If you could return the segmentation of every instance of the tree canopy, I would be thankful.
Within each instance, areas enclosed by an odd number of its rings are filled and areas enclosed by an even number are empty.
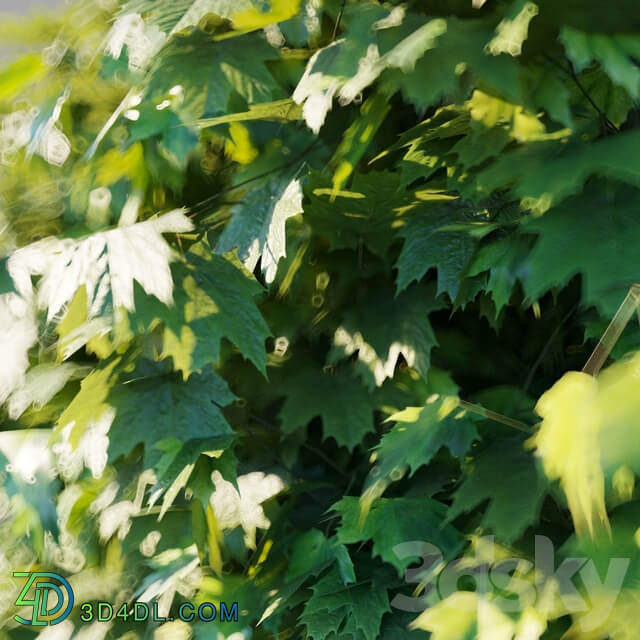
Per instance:
[[[634,490],[640,459],[637,443],[637,358],[622,358],[640,342],[638,326],[629,325],[600,376],[578,373],[640,273],[635,240],[640,238],[640,14],[634,1],[520,0],[91,0],[45,16],[0,20],[0,42],[20,46],[0,71],[0,452],[4,472],[0,498],[0,638],[33,638],[33,631],[15,621],[20,586],[11,571],[51,571],[69,579],[77,602],[68,619],[43,631],[42,640],[97,638],[384,640],[527,640],[636,638],[640,510]],[[519,558],[518,581],[537,596],[511,608],[516,583],[481,589],[460,581],[438,598],[433,574],[415,572],[425,559],[416,542],[438,548],[444,565],[462,557],[471,568],[504,558]],[[528,572],[537,535],[552,541],[555,566],[577,556],[599,570],[601,588],[553,582],[553,573]],[[84,624],[80,603],[154,601],[165,620],[137,622],[125,613],[106,623]],[[182,602],[239,603],[237,620],[169,621]],[[629,558],[622,584],[604,582],[611,558]]]

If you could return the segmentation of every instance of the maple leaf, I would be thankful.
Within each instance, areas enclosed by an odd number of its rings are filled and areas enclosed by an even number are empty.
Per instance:
[[[466,219],[465,212],[450,207],[439,210],[431,210],[419,215],[414,215],[400,230],[398,235],[404,238],[404,244],[395,266],[398,268],[397,291],[403,291],[413,280],[420,280],[431,266],[438,269],[437,294],[447,292],[453,301],[457,295],[462,271],[473,254],[474,246],[473,239],[466,232],[440,231],[441,227]],[[466,214],[471,214],[473,210],[467,210]]]
[[[313,594],[306,602],[299,621],[306,626],[308,635],[315,640],[331,639],[340,637],[367,640],[377,639],[382,617],[390,610],[386,592],[384,588],[373,589],[367,584],[345,585],[337,568],[331,568],[311,587]]]
[[[173,272],[177,284],[175,302],[170,307],[140,293],[136,298],[136,313],[130,317],[134,325],[140,324],[144,330],[150,329],[158,320],[164,323],[161,357],[173,357],[174,369],[183,371],[185,379],[194,371],[200,370],[209,363],[218,363],[220,355],[220,340],[227,337],[264,375],[266,362],[265,339],[271,334],[253,299],[262,291],[261,287],[232,254],[221,256],[212,253],[203,245],[194,245],[186,256],[186,263],[175,265]]]
[[[521,438],[506,439],[493,443],[485,450],[475,456],[469,464],[469,474],[460,487],[455,491],[453,503],[448,514],[448,519],[452,520],[462,513],[467,512],[489,500],[489,504],[484,512],[481,527],[494,531],[505,542],[510,543],[519,538],[527,527],[537,522],[543,498],[546,491],[546,483],[536,465],[535,459],[526,452]],[[521,488],[527,486],[527,490],[524,494]]]
[[[286,242],[285,227],[287,219],[302,212],[302,192],[300,182],[296,180],[272,178],[264,184],[254,188],[245,197],[241,203],[232,209],[232,218],[219,238],[216,250],[220,253],[225,253],[237,247],[239,256],[249,271],[253,271],[261,258],[261,268],[267,283],[271,283],[275,278],[279,260],[286,255]]]
[[[290,561],[286,576],[287,581],[295,580],[303,576],[308,576],[312,573],[317,574],[333,561],[337,561],[343,584],[354,583],[353,566],[345,546],[336,543],[336,541],[327,539],[323,533],[317,529],[313,528],[297,537],[291,553]]]
[[[590,597],[590,604],[589,608],[575,614],[570,629],[572,633],[581,629],[588,624],[589,615],[593,621],[594,633],[601,635],[608,634],[615,638],[623,638],[632,634],[635,623],[633,613],[640,597],[637,586],[639,561],[638,548],[635,540],[636,522],[638,515],[638,502],[634,500],[616,508],[611,515],[611,535],[597,540],[573,535],[564,543],[559,552],[562,557],[577,558],[584,558],[591,569],[604,576],[607,570],[611,571],[616,564],[621,567],[615,585],[594,590]]]
[[[621,359],[593,376],[584,372],[569,371],[541,396],[536,406],[536,412],[544,418],[539,429],[527,444],[540,456],[547,477],[551,480],[558,480],[565,494],[578,536],[599,539],[602,532],[610,532],[605,488],[611,482],[622,503],[629,498],[629,487],[633,492],[634,472],[639,468],[640,450],[632,436],[637,404],[634,400],[640,362],[640,355],[637,351],[633,356]],[[564,424],[561,439],[555,432],[555,424]]]
[[[638,181],[633,151],[640,142],[640,132],[628,131],[616,136],[602,139],[587,145],[581,142],[573,141],[559,149],[552,141],[544,141],[528,145],[512,151],[503,153],[498,160],[478,173],[474,180],[476,194],[488,195],[500,185],[512,185],[513,191],[521,199],[523,206],[538,214],[542,214],[569,196],[579,193],[587,179],[593,175],[604,175],[637,186]]]
[[[628,333],[612,347],[614,364],[590,379],[573,372],[552,386],[554,372],[579,368],[589,356],[581,335],[597,338],[617,313],[596,355],[605,353],[633,305],[636,274],[638,176],[639,20],[634,0],[619,0],[606,8],[597,0],[467,0],[426,4],[303,0],[124,0],[88,3],[56,19],[0,24],[1,43],[40,42],[47,33],[61,33],[37,56],[28,54],[0,71],[0,395],[4,402],[0,468],[9,463],[0,491],[0,555],[12,566],[52,566],[66,572],[80,601],[113,601],[124,588],[166,610],[178,592],[186,600],[238,603],[238,621],[163,623],[158,636],[308,636],[313,640],[394,640],[416,637],[519,640],[583,634],[635,639],[634,610],[638,603],[636,476],[640,473],[636,400],[640,355],[621,357],[638,339]],[[459,592],[439,604],[426,588],[414,602],[432,605],[412,624],[390,599],[401,594],[421,561],[419,540],[439,546],[446,566],[458,555],[466,567],[486,566],[535,529],[552,537],[560,519],[569,541],[557,556],[587,557],[604,580],[613,554],[632,559],[620,587],[589,592],[589,610],[574,612],[565,598],[553,603],[553,617],[538,602],[515,615],[504,607],[504,591]],[[548,386],[537,406],[543,420],[526,444],[503,425],[462,410],[460,396],[530,423],[530,400]],[[565,528],[563,495],[543,499],[556,480],[564,491],[577,535]],[[317,423],[322,440],[310,449],[304,436]],[[159,207],[193,207],[162,217],[149,217]],[[611,537],[586,535],[609,521]],[[581,628],[593,615],[601,618],[591,631]],[[430,366],[438,336],[437,368]],[[68,620],[59,631],[72,636]]]
[[[633,99],[637,99],[640,95],[640,72],[633,60],[637,53],[637,42],[635,38],[620,34],[613,37],[609,35],[594,33],[585,33],[569,26],[563,26],[560,37],[577,73],[581,71],[591,64],[596,59],[614,83],[625,88]]]
[[[376,403],[369,391],[346,369],[342,369],[333,374],[325,373],[320,369],[308,368],[291,376],[280,386],[280,390],[286,394],[285,402],[280,412],[281,428],[284,433],[289,433],[309,423],[315,417],[319,415],[322,419],[324,439],[331,437],[341,446],[346,446],[350,451],[361,442],[365,434],[374,430],[373,413]]]
[[[375,4],[368,2],[360,6],[349,22],[348,37],[342,38],[319,50],[312,56],[293,94],[293,99],[299,104],[304,103],[303,116],[308,126],[317,134],[320,130],[332,105],[334,96],[338,96],[342,105],[352,101],[388,67],[410,69],[427,49],[431,48],[436,40],[446,29],[446,22],[441,19],[435,19],[423,24],[408,35],[401,31],[404,37],[384,53],[380,54],[377,32],[384,29],[384,21],[389,18],[391,12]]]
[[[414,284],[394,298],[392,289],[384,288],[372,292],[354,308],[345,311],[343,322],[334,334],[334,342],[328,357],[329,362],[335,362],[358,351],[358,372],[368,387],[380,386],[386,378],[393,377],[396,364],[400,355],[424,377],[429,369],[430,350],[438,344],[428,320],[428,314],[443,307],[442,303],[434,297],[432,288]],[[378,311],[383,306],[387,315],[381,316]]]
[[[498,638],[506,640],[515,637],[525,637],[538,640],[546,629],[546,616],[542,615],[532,608],[525,608],[517,622],[499,608],[496,603],[478,593],[465,591],[457,591],[424,612],[410,624],[410,628],[430,632],[430,637],[434,640],[447,640],[453,637],[487,640]]]
[[[527,0],[520,0],[512,5],[502,21],[496,26],[496,34],[492,40],[487,44],[488,51],[493,55],[498,55],[501,53],[507,53],[513,56],[517,56],[521,54],[523,42],[526,40],[530,21],[538,14],[539,10],[537,5]]]
[[[515,286],[518,279],[524,279],[528,276],[527,260],[529,255],[531,242],[529,238],[515,233],[497,239],[481,246],[470,262],[466,274],[469,278],[488,272],[488,277],[484,276],[482,289],[491,293],[495,306],[495,313],[493,317],[497,317],[502,309],[510,300]]]
[[[334,191],[329,180],[318,174],[314,174],[305,190],[309,201],[305,214],[305,219],[311,226],[314,232],[327,237],[332,249],[357,248],[363,243],[378,255],[384,256],[394,238],[392,231],[405,214],[411,214],[415,208],[422,204],[413,193],[403,190],[399,177],[394,173],[373,171],[366,174],[355,173],[350,189]]]
[[[299,11],[300,0],[272,0],[266,4],[258,0],[191,0],[189,8],[172,30],[176,32],[188,27],[197,25],[206,14],[211,13],[230,20],[235,28],[242,30],[254,30],[290,18]]]
[[[569,199],[545,214],[542,218],[531,221],[525,228],[538,234],[537,242],[526,258],[521,270],[525,293],[534,300],[553,287],[565,285],[574,275],[582,274],[583,303],[595,306],[608,317],[612,316],[626,293],[630,283],[637,281],[637,271],[633,268],[634,255],[633,242],[628,241],[636,235],[636,211],[639,200],[635,191],[622,190],[613,194],[595,187],[586,194]],[[568,244],[561,239],[569,230],[572,234],[572,242]],[[605,219],[601,214],[603,207],[607,208],[609,214]]]
[[[546,475],[552,480],[559,479],[566,495],[576,528],[580,535],[593,534],[603,525],[609,527],[604,494],[604,474],[601,466],[597,435],[599,427],[599,417],[594,409],[597,395],[597,381],[590,375],[580,372],[568,372],[542,395],[535,409],[543,418],[542,426],[529,442],[542,459]],[[557,430],[556,424],[563,424],[562,439],[550,435]]]
[[[479,435],[468,413],[456,408],[460,405],[458,398],[454,396],[439,397],[434,393],[423,407],[408,407],[387,419],[396,423],[393,428],[382,437],[375,454],[376,464],[365,482],[364,494],[369,501],[381,494],[392,479],[400,479],[408,467],[410,477],[422,466],[428,464],[439,450],[446,446],[454,456],[461,458],[470,448],[473,441],[479,439]]]
[[[438,547],[444,557],[449,557],[462,547],[462,538],[458,531],[451,526],[445,524],[446,506],[434,500],[422,498],[379,498],[374,501],[368,511],[363,514],[360,501],[357,497],[346,496],[333,505],[331,509],[341,514],[341,522],[337,532],[337,540],[344,544],[351,544],[369,540],[373,541],[373,557],[378,556],[395,567],[400,575],[413,560],[412,556],[398,556],[397,546],[408,541],[418,540],[428,542]]]
[[[256,34],[248,34],[238,38],[215,41],[211,35],[197,29],[186,35],[177,35],[171,39],[150,69],[146,90],[148,96],[158,102],[168,98],[173,87],[182,87],[180,103],[175,109],[184,122],[191,122],[201,117],[210,117],[228,113],[229,100],[234,92],[242,96],[248,105],[286,97],[264,63],[270,60],[276,60],[279,56],[277,51]]]
[[[100,315],[108,301],[116,308],[134,309],[133,284],[137,280],[146,292],[153,295],[166,304],[172,301],[173,285],[169,264],[173,257],[172,250],[162,237],[163,233],[187,232],[193,229],[193,224],[184,214],[184,210],[174,210],[159,217],[134,224],[96,233],[80,240],[47,238],[17,250],[9,257],[9,271],[20,288],[33,274],[42,276],[38,283],[36,299],[39,307],[47,310],[47,319],[52,320],[70,303],[78,288],[84,285],[89,293],[89,318]]]
[[[285,486],[284,481],[277,474],[265,474],[261,472],[253,472],[237,477],[238,488],[223,478],[219,471],[213,471],[212,478],[215,488],[210,500],[214,513],[219,525],[223,529],[231,529],[241,525],[245,532],[245,545],[254,550],[256,545],[255,538],[257,528],[267,529],[270,524],[260,504],[280,492]]]
[[[144,468],[153,468],[162,458],[168,441],[176,440],[187,446],[189,441],[207,439],[208,448],[224,449],[232,442],[234,435],[220,408],[230,403],[235,397],[229,390],[226,382],[210,368],[182,383],[166,373],[160,365],[141,360],[137,370],[127,373],[127,361],[118,355],[94,370],[82,382],[80,391],[59,418],[55,433],[56,440],[60,441],[59,450],[66,456],[65,465],[77,468],[77,460],[84,458],[96,476],[100,475],[107,461],[126,455],[138,444],[144,444]],[[174,458],[180,450],[173,450]]]
[[[435,47],[429,49],[417,61],[413,70],[392,71],[385,81],[391,86],[400,88],[407,101],[413,103],[422,114],[444,95],[456,95],[463,72],[468,70],[477,83],[490,88],[497,94],[516,101],[521,97],[518,79],[518,66],[510,56],[484,55],[484,48],[492,38],[491,26],[485,20],[461,20],[450,16],[446,22],[446,30],[438,39]]]

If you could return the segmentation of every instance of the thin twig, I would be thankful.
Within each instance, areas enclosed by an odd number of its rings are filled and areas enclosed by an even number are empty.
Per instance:
[[[247,185],[252,182],[263,178],[272,174],[288,168],[294,164],[310,152],[320,139],[315,139],[312,143],[305,148],[301,153],[287,163],[261,173],[235,185],[230,186],[207,198],[194,204],[190,209],[191,213],[190,217],[194,217],[206,209],[206,207],[214,202],[224,194]]]
[[[607,328],[601,337],[585,365],[582,371],[593,376],[597,375],[628,323],[633,313],[637,311],[640,304],[640,285],[634,284],[630,288],[627,294]]]
[[[547,353],[550,347],[560,330],[575,312],[579,305],[575,304],[567,313],[557,325],[552,332],[543,347],[540,351],[536,360],[529,370],[523,386],[523,391],[526,393],[533,380],[535,374]]]
[[[336,38],[338,30],[340,26],[346,3],[346,0],[342,0],[341,6],[337,17],[332,36],[331,41],[334,42]]]
[[[569,62],[570,76],[576,85],[594,109],[599,115],[601,119],[609,129],[616,133],[620,132],[618,128],[606,115],[598,106],[579,80],[571,62]]]
[[[486,409],[480,405],[474,404],[464,400],[460,400],[459,403],[460,407],[482,416],[486,418],[505,425],[520,431],[527,433],[531,433],[531,427],[527,424],[491,410]]]
[[[303,441],[301,442],[301,446],[312,452],[320,458],[333,469],[341,475],[348,478],[348,474],[337,465],[325,454],[322,451]],[[278,427],[272,424],[255,414],[249,413],[250,418],[263,425],[275,431],[279,431]]]
[[[618,133],[619,131],[618,127],[612,122],[595,102],[579,80],[571,61],[568,61],[569,69],[565,68],[562,64],[546,53],[542,55],[550,62],[556,66],[573,80],[576,85],[600,118],[602,123],[613,132]]]

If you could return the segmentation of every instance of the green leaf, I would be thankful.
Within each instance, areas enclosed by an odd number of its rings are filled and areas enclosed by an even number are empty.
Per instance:
[[[475,89],[467,104],[473,123],[480,123],[486,127],[491,128],[497,125],[505,125],[511,137],[518,142],[534,141],[545,138],[545,127],[536,114],[528,112],[519,104],[504,100]]]
[[[251,104],[248,112],[235,113],[209,118],[203,118],[196,120],[193,124],[201,128],[212,127],[233,122],[240,122],[256,120],[271,121],[296,121],[300,119],[301,114],[301,110],[291,98],[285,99],[253,105]]]
[[[362,105],[360,112],[360,116],[346,131],[343,138],[330,162],[330,167],[334,169],[333,180],[333,198],[344,185],[365,153],[391,108],[388,102],[388,97],[380,91],[367,99]]]
[[[510,234],[481,246],[469,265],[466,275],[472,277],[489,271],[489,276],[483,288],[486,291],[490,292],[495,303],[495,311],[494,315],[496,319],[501,310],[510,300],[515,286],[518,279],[525,279],[528,275],[527,260],[531,244],[528,238],[515,234]]]
[[[430,313],[443,307],[443,303],[437,300],[432,287],[413,285],[395,297],[391,288],[381,288],[371,292],[355,306],[345,311],[343,322],[335,333],[332,347],[328,357],[330,363],[358,352],[358,373],[369,388],[382,385],[385,379],[393,377],[396,364],[400,355],[425,378],[429,369],[431,349],[438,345],[428,318]],[[381,315],[381,308],[386,312]]]
[[[139,118],[130,127],[130,136],[127,141],[127,145],[156,135],[160,135],[160,143],[159,147],[167,158],[178,168],[182,170],[186,168],[187,155],[194,149],[198,142],[198,137],[192,129],[184,124],[173,110],[166,108],[159,110],[149,102],[145,102],[138,110],[140,114]]]
[[[591,97],[594,102],[602,111],[616,126],[620,127],[627,118],[627,116],[633,105],[633,100],[624,88],[620,87],[612,82],[603,70],[598,66],[591,67],[581,73],[579,78],[583,88]],[[580,91],[576,87],[575,91]]]
[[[333,567],[311,587],[313,594],[305,603],[303,612],[298,620],[307,627],[307,635],[314,640],[349,637],[354,639],[373,640],[377,639],[382,618],[386,612],[390,611],[386,590],[380,586],[373,590],[369,584],[344,585],[338,569]]]
[[[193,493],[193,500],[199,500],[204,509],[208,505],[211,495],[215,489],[212,479],[212,472],[215,470],[219,471],[225,480],[232,483],[237,490],[237,468],[238,462],[232,447],[225,449],[220,456],[210,453],[198,452],[201,454],[196,463],[188,482],[188,486]]]
[[[288,44],[293,47],[304,46],[317,39],[321,31],[321,23],[318,13],[313,13],[316,8],[315,0],[302,0],[300,9],[296,15],[278,25]]]
[[[520,55],[522,51],[522,46],[527,37],[530,21],[538,14],[539,10],[538,6],[529,0],[515,0],[509,8],[503,19],[498,25],[496,29],[496,34],[493,38],[487,45],[488,52],[495,56],[504,53],[514,56]]]
[[[518,75],[518,65],[510,55],[488,55],[484,53],[485,45],[491,40],[492,30],[488,21],[478,20],[460,20],[452,17],[447,20],[446,32],[438,39],[436,47],[426,52],[417,62],[414,70],[401,73],[397,70],[389,81],[397,84],[408,102],[412,102],[422,114],[429,106],[435,105],[443,96],[457,96],[462,73],[468,71],[479,88],[510,100],[518,101],[520,94]]]
[[[553,142],[543,142],[532,144],[518,150],[502,154],[500,158],[477,176],[476,188],[480,194],[489,195],[496,188],[512,185],[515,194],[522,199],[522,205],[540,215],[570,195],[579,193],[588,177],[595,174],[614,178],[635,186],[639,185],[637,158],[635,151],[640,143],[640,132],[629,131],[588,144],[576,142],[559,147]]]
[[[110,438],[109,457],[114,460],[121,455],[126,455],[137,443],[143,443],[145,448],[145,466],[152,466],[159,457],[157,443],[166,438],[176,438],[184,443],[206,436],[208,448],[214,446],[219,449],[227,447],[233,439],[233,432],[219,407],[229,404],[235,398],[224,382],[215,372],[209,370],[200,375],[195,375],[186,382],[177,382],[167,378],[133,381],[115,388],[109,395],[109,403],[116,408],[116,415],[109,431]]]
[[[296,215],[302,213],[302,192],[300,183],[297,179],[279,178],[272,178],[264,183],[254,188],[243,198],[242,202],[232,209],[232,217],[219,239],[216,249],[217,253],[225,253],[237,247],[239,256],[249,271],[254,271],[259,258],[266,282],[271,283],[275,278],[279,260],[286,255],[286,237],[285,228],[287,219]]]
[[[635,622],[633,618],[634,604],[638,596],[637,584],[640,573],[640,556],[636,540],[637,522],[640,506],[637,499],[616,508],[611,515],[611,534],[595,541],[587,537],[579,538],[574,534],[568,539],[559,551],[560,558],[579,558],[587,560],[585,564],[584,576],[592,577],[601,582],[604,587],[590,598],[590,606],[581,612],[576,612],[570,632],[576,631],[589,624],[589,620],[593,620],[593,632],[603,636],[609,635],[614,638],[623,638],[634,633]],[[606,575],[612,576],[615,570],[616,580],[606,585]]]
[[[547,484],[532,455],[525,451],[522,438],[517,437],[500,439],[475,457],[469,465],[469,474],[454,495],[454,500],[447,516],[449,522],[463,513],[470,511],[489,500],[488,507],[484,510],[481,526],[494,532],[500,539],[507,543],[514,542],[523,534],[526,528],[537,522],[543,498],[546,492]]]
[[[338,560],[338,568],[344,584],[355,581],[353,574],[353,567],[347,550],[344,546],[328,540],[322,532],[317,529],[313,528],[296,537],[292,550],[285,578],[287,582],[297,580],[303,576],[317,575],[333,561]]]
[[[295,535],[291,543],[291,537],[286,536],[280,548],[280,553],[277,561],[272,553],[269,559],[272,562],[286,561],[288,567],[284,576],[285,584],[275,592],[271,592],[271,600],[257,625],[262,625],[266,621],[264,628],[275,634],[283,623],[282,615],[287,609],[291,610],[307,601],[311,594],[308,589],[301,589],[302,585],[312,576],[317,576],[331,565],[338,570],[344,585],[355,584],[354,566],[347,549],[334,538],[328,539],[317,529],[313,528],[303,533]],[[271,567],[263,564],[260,568],[266,572],[270,571]]]
[[[426,610],[410,624],[410,629],[420,629],[428,633],[431,640],[448,640],[452,638],[463,640],[484,640],[493,637],[513,638],[519,628],[531,630],[531,640],[540,640],[540,627],[545,628],[546,618],[531,607],[522,616],[524,624],[516,625],[515,621],[501,610],[494,600],[487,598],[475,591],[456,591]]]
[[[341,514],[341,522],[337,532],[337,539],[344,544],[352,544],[369,540],[373,541],[372,556],[378,556],[395,567],[400,575],[417,558],[413,556],[398,556],[396,546],[409,541],[427,542],[437,546],[445,558],[449,558],[461,548],[463,537],[450,525],[445,524],[447,509],[442,503],[426,498],[379,498],[373,502],[368,512],[362,513],[360,500],[356,497],[346,496],[332,506],[332,510]]]
[[[144,463],[146,468],[154,467],[162,459],[163,453],[158,443],[171,438],[183,443],[199,439],[206,438],[209,447],[213,445],[218,449],[226,448],[235,437],[220,408],[235,399],[224,380],[210,368],[199,375],[192,375],[187,382],[181,382],[171,375],[163,374],[157,365],[141,361],[145,368],[128,373],[118,368],[121,358],[114,358],[111,362],[96,369],[82,382],[81,389],[59,419],[56,434],[60,436],[70,424],[69,440],[73,446],[77,445],[92,423],[108,421],[109,459],[114,461],[120,456],[126,455],[138,444],[144,444]]]
[[[301,370],[297,368],[295,374],[285,379],[284,383],[280,385],[279,391],[285,393],[285,402],[280,412],[281,428],[284,433],[289,433],[308,424],[316,415],[322,418],[324,440],[332,436],[339,445],[352,449],[360,443],[366,434],[374,430],[373,413],[376,406],[375,398],[371,394],[345,367],[334,373],[325,373],[320,369],[309,368]]]
[[[636,191],[621,190],[618,194],[595,188],[584,195],[569,199],[545,214],[542,218],[531,222],[525,229],[538,233],[538,239],[527,259],[523,281],[526,294],[534,300],[553,287],[565,285],[574,275],[583,274],[583,304],[596,306],[606,317],[611,317],[625,296],[630,285],[638,279],[635,266],[636,244],[639,240],[636,213],[639,201]]]
[[[175,370],[182,370],[186,380],[192,371],[199,371],[209,363],[218,363],[220,358],[220,343],[222,338],[229,339],[264,375],[266,363],[265,339],[271,334],[253,299],[263,290],[232,253],[222,256],[211,253],[204,245],[195,245],[187,255],[187,263],[174,265],[173,275],[176,286],[173,306],[165,306],[149,296],[144,296],[138,287],[136,294],[136,313],[132,318],[133,324],[138,323],[147,331],[158,319],[164,323],[162,357],[172,356]]]
[[[265,2],[261,0],[195,0],[182,18],[175,26],[176,30],[182,29],[196,25],[207,14],[212,13],[222,18],[230,20],[235,28],[244,31],[251,31],[290,18],[300,9],[300,0],[269,0]]]
[[[215,640],[230,637],[347,640],[559,639],[561,635],[633,639],[639,589],[637,482],[640,463],[636,402],[640,356],[621,357],[638,346],[636,330],[616,342],[616,331],[635,309],[640,193],[640,37],[638,0],[476,0],[103,0],[23,22],[0,18],[0,57],[9,56],[0,73],[0,377],[0,557],[7,566],[47,567],[69,577],[78,602],[116,602],[123,587],[172,616],[183,601],[216,603],[215,621],[157,623],[139,635]],[[552,612],[533,601],[520,615],[505,609],[505,589],[458,591],[444,601],[410,579],[427,567],[429,542],[442,550],[442,566],[459,557],[470,571],[514,554],[527,565],[533,532],[559,542],[573,539],[571,514],[580,539],[555,555],[589,557],[576,588],[587,597],[587,610],[569,611],[576,598],[555,598]],[[582,372],[591,347],[611,322],[603,344],[617,362],[594,377]],[[632,561],[618,594],[607,563],[620,552]],[[420,618],[399,610],[400,595],[431,605]],[[569,383],[578,379],[598,392],[590,409]],[[559,402],[536,398],[564,370]],[[534,405],[544,419],[533,438],[509,428],[535,424]],[[238,621],[223,622],[220,602],[238,603]],[[128,638],[131,620],[116,619],[110,634]],[[43,442],[19,446],[12,437],[37,431]],[[590,560],[596,565],[600,588],[587,594]],[[610,521],[612,538],[583,536]],[[523,577],[541,593],[544,586],[533,572]],[[593,614],[601,619],[591,632],[580,627]],[[454,589],[474,589],[468,578]]]
[[[109,395],[108,402],[116,408],[116,415],[109,432],[110,438],[109,456],[112,461],[120,455],[126,455],[138,442],[145,445],[145,466],[152,466],[159,457],[157,443],[166,438],[176,438],[184,443],[206,436],[210,448],[214,441],[216,448],[223,449],[231,443],[234,435],[220,408],[230,403],[235,397],[228,389],[227,384],[210,368],[184,382],[178,382],[166,377],[143,379],[116,386]]]
[[[198,29],[187,35],[176,35],[162,51],[150,71],[147,88],[147,97],[158,103],[170,97],[170,90],[179,85],[183,88],[182,107],[175,107],[184,122],[191,122],[202,117],[210,117],[227,114],[232,92],[237,92],[249,105],[285,97],[274,78],[264,64],[279,57],[277,51],[256,34],[250,34],[217,42],[210,35]]]
[[[136,13],[144,16],[146,24],[157,26],[159,29],[165,32],[171,31],[191,6],[195,4],[194,0],[173,0],[170,2],[154,0],[125,0],[115,15],[116,18]]]
[[[332,105],[333,98],[336,93],[343,105],[351,102],[387,68],[411,69],[426,50],[434,46],[435,41],[446,29],[446,22],[438,18],[424,23],[408,35],[405,28],[399,27],[390,10],[372,2],[364,2],[355,7],[348,6],[344,12],[347,37],[335,41],[314,53],[308,63],[306,69],[293,94],[293,99],[299,104],[304,102],[303,115],[307,124],[315,133],[319,132]],[[386,29],[392,31],[392,35],[385,34]]]
[[[253,623],[264,606],[266,595],[265,590],[242,574],[228,574],[218,578],[211,576],[205,576],[201,581],[199,587],[199,593],[204,601],[219,603],[223,602],[228,603],[229,610],[234,602],[238,602],[238,619],[222,620],[219,614],[212,620],[208,622],[201,621],[193,624],[193,635],[196,640],[218,640],[218,636],[229,637],[234,633],[243,633],[249,620]],[[240,613],[242,606],[247,607],[246,611],[250,613],[244,615]]]
[[[451,153],[456,153],[459,161],[463,168],[468,169],[482,164],[483,162],[500,154],[505,147],[512,141],[510,133],[505,126],[498,126],[487,128],[474,121],[471,126],[472,130],[471,135],[467,135],[459,140],[451,149]]]
[[[8,268],[8,257],[0,258],[0,295],[8,293],[12,293],[16,292],[14,283],[13,279],[9,273]]]
[[[569,103],[570,101],[571,93],[555,69],[544,69],[533,67],[526,70],[526,81],[533,105],[544,108],[550,118],[556,122],[560,123],[569,128],[574,128],[574,122]]]
[[[393,239],[393,229],[401,221],[402,217],[421,204],[417,195],[403,189],[398,176],[394,173],[373,171],[363,174],[358,172],[354,174],[352,184],[348,190],[335,190],[332,183],[327,179],[318,174],[313,175],[305,191],[309,203],[305,209],[305,219],[311,226],[314,232],[327,238],[332,249],[349,248],[357,248],[363,243],[373,252],[383,257]]]
[[[430,268],[436,267],[438,271],[437,295],[447,293],[453,301],[457,295],[462,271],[473,254],[474,244],[472,239],[466,232],[456,232],[438,231],[445,225],[468,219],[474,211],[451,207],[429,210],[420,215],[414,215],[401,229],[398,235],[404,238],[404,243],[396,264],[398,275],[396,282],[398,292],[403,291],[413,280],[420,280]]]
[[[381,482],[399,479],[408,467],[410,477],[421,467],[429,463],[442,447],[447,447],[452,455],[462,459],[474,441],[480,438],[472,419],[466,411],[458,409],[459,399],[454,396],[439,397],[435,393],[423,407],[408,407],[387,419],[396,423],[392,429],[383,436],[376,450],[376,465],[365,483],[365,494],[369,495],[372,489]]]
[[[376,157],[372,162],[383,158],[389,154],[402,149],[407,148],[400,164],[402,179],[402,184],[410,184],[418,180],[427,180],[455,160],[455,155],[451,155],[455,147],[456,139],[469,133],[471,122],[468,112],[459,108],[450,106],[437,110],[434,115],[407,131],[392,145]],[[443,194],[443,199],[452,199],[453,195]]]
[[[577,72],[581,71],[594,61],[598,62],[614,83],[625,88],[632,98],[640,98],[640,72],[634,59],[640,50],[640,39],[635,35],[630,34],[610,35],[605,35],[594,33],[585,33],[568,26],[561,29],[560,38]]]

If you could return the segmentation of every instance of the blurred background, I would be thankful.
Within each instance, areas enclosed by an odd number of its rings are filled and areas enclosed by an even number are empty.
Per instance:
[[[17,14],[22,14],[27,13],[33,10],[44,11],[57,8],[63,5],[66,0],[0,0],[0,11],[5,12],[9,12]]]

